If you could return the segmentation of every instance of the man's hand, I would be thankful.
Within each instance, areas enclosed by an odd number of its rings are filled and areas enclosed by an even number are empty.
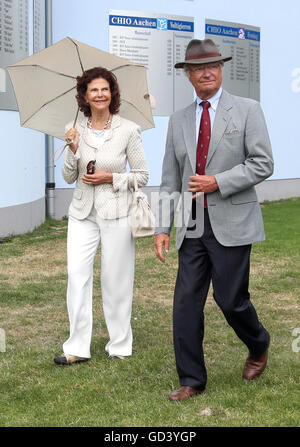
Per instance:
[[[164,233],[160,233],[155,236],[154,245],[155,249],[155,253],[158,258],[164,263],[165,262],[165,258],[163,252],[163,248],[165,252],[168,253],[169,249],[169,244],[170,238],[168,234]]]
[[[211,193],[217,190],[218,190],[218,185],[214,175],[200,175],[196,174],[195,176],[190,176],[190,178],[191,182],[188,182],[189,187],[188,191],[196,193],[199,192],[207,193]],[[191,197],[193,198],[197,197],[197,194],[195,194]]]

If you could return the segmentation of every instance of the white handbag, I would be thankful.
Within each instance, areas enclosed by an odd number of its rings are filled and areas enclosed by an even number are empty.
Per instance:
[[[133,174],[134,180],[134,184],[133,199],[130,211],[130,217],[132,234],[134,238],[138,238],[152,236],[154,235],[155,227],[155,217],[148,202],[147,197],[143,192],[138,189],[137,181],[135,173]]]

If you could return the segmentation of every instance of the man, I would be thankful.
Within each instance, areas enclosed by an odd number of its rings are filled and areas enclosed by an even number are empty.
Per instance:
[[[174,217],[175,206],[170,206],[170,196],[192,194],[194,205],[198,195],[204,194],[204,228],[199,237],[191,236],[193,228],[185,224],[177,228],[176,246],[179,250],[178,271],[174,295],[173,331],[176,365],[181,387],[170,395],[170,400],[179,401],[195,396],[205,389],[207,378],[203,352],[204,317],[203,312],[211,280],[215,298],[229,324],[250,351],[243,372],[243,379],[251,380],[259,376],[266,366],[270,336],[259,320],[250,299],[248,288],[251,244],[265,239],[262,217],[254,186],[271,175],[273,171],[272,151],[263,113],[258,102],[251,99],[234,96],[222,89],[222,66],[232,57],[223,57],[212,40],[206,39],[202,41],[193,39],[186,48],[185,62],[176,63],[175,68],[184,68],[197,94],[197,100],[188,107],[173,114],[170,118],[163,167],[158,220],[155,239],[155,251],[160,261],[165,262],[164,254],[169,248],[169,236]],[[165,212],[169,217],[169,224],[160,224],[161,215]],[[201,216],[199,212],[193,217],[196,227]]]

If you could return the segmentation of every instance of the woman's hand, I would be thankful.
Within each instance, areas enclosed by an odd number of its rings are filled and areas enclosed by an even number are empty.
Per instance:
[[[92,186],[96,186],[105,183],[113,183],[113,175],[112,173],[101,170],[95,170],[94,174],[86,174],[82,177],[82,181],[86,184],[88,184]]]
[[[65,134],[65,138],[66,142],[74,141],[73,142],[73,143],[69,145],[69,147],[75,155],[78,148],[79,142],[79,134],[76,128],[74,127],[73,127]]]

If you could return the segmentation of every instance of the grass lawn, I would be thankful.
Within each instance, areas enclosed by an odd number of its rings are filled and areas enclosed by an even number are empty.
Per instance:
[[[65,367],[55,366],[53,357],[62,353],[61,345],[67,339],[69,326],[65,299],[67,278],[66,265],[66,235],[67,221],[48,221],[32,233],[4,240],[0,247],[0,327],[6,332],[6,352],[0,352],[0,426],[5,427],[86,427],[90,426],[109,427],[249,427],[300,426],[300,398],[299,394],[300,372],[300,329],[297,338],[292,330],[300,327],[300,199],[262,204],[267,238],[266,242],[253,245],[250,284],[252,299],[261,320],[272,335],[268,366],[264,374],[255,382],[244,382],[241,377],[247,351],[228,325],[212,297],[211,291],[205,308],[206,326],[204,347],[209,381],[205,393],[186,402],[176,403],[168,401],[168,394],[178,387],[172,342],[172,297],[177,268],[177,252],[174,246],[174,231],[172,245],[165,264],[161,264],[155,257],[152,238],[136,241],[136,267],[135,292],[132,319],[134,342],[133,357],[124,361],[110,361],[104,351],[107,335],[102,309],[99,274],[100,266],[98,253],[95,268],[94,301],[94,325],[92,345],[92,359],[87,363]]]

